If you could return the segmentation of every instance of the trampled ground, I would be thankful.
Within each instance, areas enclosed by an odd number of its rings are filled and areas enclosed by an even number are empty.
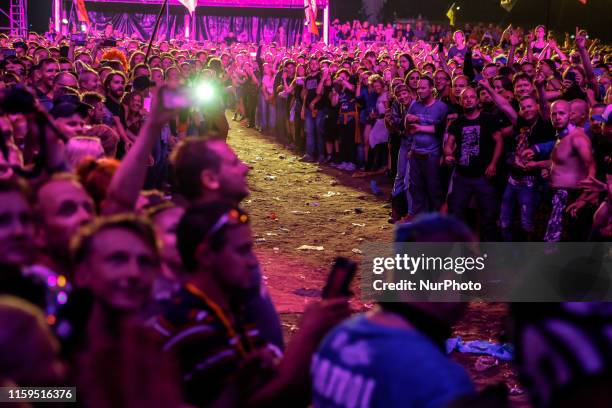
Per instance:
[[[252,214],[257,254],[262,264],[264,277],[283,322],[287,337],[294,331],[305,304],[319,297],[331,263],[336,256],[344,256],[360,261],[359,248],[363,242],[392,242],[393,226],[387,222],[390,210],[385,206],[392,182],[384,175],[375,179],[384,195],[377,196],[371,191],[370,179],[356,179],[344,172],[325,166],[300,162],[297,154],[275,142],[273,138],[243,127],[233,122],[228,141],[243,161],[252,167],[249,179],[252,194],[243,206]],[[463,340],[499,340],[507,314],[505,304],[470,304],[468,313],[455,329],[455,335],[461,336]],[[466,354],[453,353],[453,358],[468,369],[479,389],[502,381],[511,388],[518,383],[508,363],[504,363],[480,372],[474,367],[479,356]],[[516,407],[528,407],[525,394],[510,397]],[[356,300],[355,309],[362,310],[372,306]],[[304,245],[323,248],[299,250]]]

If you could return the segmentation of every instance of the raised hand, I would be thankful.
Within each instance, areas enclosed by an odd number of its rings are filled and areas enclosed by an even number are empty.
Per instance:
[[[493,90],[493,88],[491,86],[491,85],[487,79],[482,79],[478,81],[478,84],[487,90]]]
[[[518,46],[520,44],[521,40],[521,39],[517,32],[513,30],[510,35],[509,38],[510,44],[514,47]]]
[[[586,42],[586,37],[583,33],[579,28],[580,27],[576,27],[575,42],[577,49],[581,49],[585,48]]]
[[[538,70],[536,74],[534,84],[535,82],[536,88],[540,89],[545,87],[546,83],[546,78],[542,71]]]

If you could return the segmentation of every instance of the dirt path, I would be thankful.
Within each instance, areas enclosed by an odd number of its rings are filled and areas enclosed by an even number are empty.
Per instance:
[[[256,246],[268,285],[278,309],[282,313],[302,312],[305,302],[318,295],[334,257],[342,255],[359,260],[359,255],[355,253],[363,241],[391,242],[392,238],[392,225],[388,223],[389,211],[382,196],[374,196],[367,180],[351,178],[348,174],[330,167],[301,162],[295,154],[255,131],[234,125],[228,140],[240,157],[252,167],[249,178],[252,194],[245,202],[244,206],[252,215]],[[390,188],[389,181],[382,176],[378,181],[386,195]],[[298,250],[303,245],[324,248],[321,250]]]
[[[277,143],[270,137],[242,127],[234,122],[228,140],[241,159],[253,167],[248,178],[252,194],[243,204],[252,216],[257,254],[262,265],[264,277],[276,306],[281,315],[288,337],[295,330],[298,319],[306,304],[319,296],[331,263],[336,256],[347,256],[359,262],[360,256],[357,251],[362,242],[391,242],[393,238],[393,227],[388,221],[390,211],[385,200],[391,190],[391,182],[385,175],[374,179],[383,194],[377,197],[371,190],[370,179],[356,179],[344,172],[325,166],[301,162],[296,154]],[[498,341],[507,312],[504,304],[471,304],[468,313],[455,329],[455,333],[465,341],[476,339]],[[503,363],[484,371],[474,369],[478,356],[454,353],[452,357],[468,370],[479,389],[498,382],[505,382],[510,388],[518,382],[508,363]],[[515,407],[528,407],[525,395],[510,397]],[[298,250],[303,245],[324,248],[321,250]],[[362,310],[365,306],[357,300],[354,307]]]

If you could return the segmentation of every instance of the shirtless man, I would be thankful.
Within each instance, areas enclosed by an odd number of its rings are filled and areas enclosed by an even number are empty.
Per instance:
[[[572,235],[579,240],[580,231],[584,231],[588,234],[590,224],[578,218],[578,211],[588,204],[587,197],[580,188],[579,182],[595,175],[595,164],[590,140],[581,128],[577,128],[570,124],[570,102],[560,100],[553,103],[551,107],[551,121],[557,132],[557,141],[553,146],[549,143],[537,145],[532,149],[527,149],[523,154],[523,158],[533,158],[536,152],[543,154],[552,147],[551,159],[527,163],[527,167],[542,168],[544,173],[549,172],[551,184],[553,189],[552,208],[544,240],[550,242],[560,241],[563,232],[572,231]],[[572,219],[572,228],[568,228],[568,220],[564,213],[571,215]]]

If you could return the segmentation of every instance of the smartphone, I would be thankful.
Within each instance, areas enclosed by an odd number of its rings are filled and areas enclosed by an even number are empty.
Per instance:
[[[335,260],[322,293],[322,299],[329,299],[341,297],[348,297],[352,295],[350,288],[350,286],[355,276],[357,268],[357,264],[346,258],[338,257]]]
[[[117,41],[116,39],[108,38],[107,40],[106,38],[102,44],[103,47],[116,47],[117,45]]]
[[[444,46],[445,45],[441,42],[439,42],[438,45],[438,50],[439,52],[443,52]]]
[[[193,99],[190,95],[185,89],[177,90],[164,89],[162,95],[162,100],[164,108],[168,110],[178,110],[185,109],[191,107],[194,103]]]
[[[257,54],[256,52],[252,52],[251,51],[250,56],[254,58],[255,56],[256,58]]]
[[[566,80],[571,81],[569,82],[575,83],[576,81],[576,73],[572,71],[569,71],[566,75]]]
[[[4,48],[3,50],[2,48],[2,53],[5,58],[13,56],[16,56],[16,50],[8,48]]]
[[[68,58],[69,54],[69,47],[67,46],[61,46],[59,52],[60,50],[60,57],[64,58]]]

